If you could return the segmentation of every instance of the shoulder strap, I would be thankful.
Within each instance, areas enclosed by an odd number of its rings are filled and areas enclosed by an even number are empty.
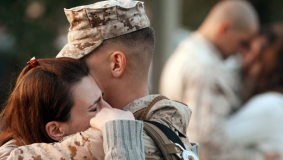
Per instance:
[[[169,128],[166,126],[157,122],[149,121],[144,121],[144,129],[156,144],[161,152],[164,159],[167,160],[176,160],[180,159],[187,160],[199,160],[198,156],[193,151],[185,149],[184,145],[177,135]],[[155,159],[151,156],[146,156],[146,160],[153,160]]]
[[[181,140],[174,131],[173,131],[168,127],[160,123],[153,121],[143,121],[149,123],[150,123],[157,127],[166,137],[166,138],[170,140],[174,143],[176,143],[180,145],[184,148],[185,148],[185,147],[182,141]]]
[[[159,101],[164,99],[168,99],[167,97],[160,95],[155,98],[151,101],[147,107],[135,113],[134,114],[136,120],[143,120],[144,122],[144,129],[156,144],[160,150],[165,160],[174,160],[181,159],[180,154],[176,148],[181,147],[185,150],[185,147],[181,140],[177,135],[176,133],[166,126],[160,123],[151,121],[146,121],[146,117],[150,109]],[[154,159],[154,158],[150,156],[146,156],[146,160],[150,160]],[[175,145],[179,143],[179,146]]]
[[[162,95],[161,95],[159,96],[158,96],[152,100],[146,108],[144,108],[141,110],[135,113],[134,114],[136,120],[145,120],[147,115],[149,111],[155,104],[156,103],[161,100],[164,99],[168,99],[168,98]]]
[[[167,160],[177,160],[178,158],[176,154],[179,152],[176,149],[176,145],[169,140],[162,130],[161,130],[150,121],[146,121],[148,122],[144,122],[144,129],[153,140],[155,142],[163,156],[164,159]],[[150,159],[148,156],[147,160]]]

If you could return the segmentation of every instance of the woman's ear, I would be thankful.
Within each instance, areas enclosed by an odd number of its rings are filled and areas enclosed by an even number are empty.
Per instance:
[[[47,133],[51,139],[52,138],[54,140],[58,141],[62,140],[65,135],[65,133],[62,128],[63,128],[63,124],[59,122],[55,121],[52,121],[47,123],[45,128]]]
[[[120,51],[116,51],[110,55],[111,67],[112,75],[116,78],[118,78],[122,76],[125,70],[126,66],[126,57],[124,53]]]

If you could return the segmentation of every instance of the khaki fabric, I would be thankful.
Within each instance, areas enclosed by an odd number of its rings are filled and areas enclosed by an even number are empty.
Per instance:
[[[2,146],[0,148],[0,160],[6,160],[9,156],[12,150],[16,149],[18,146],[16,145],[14,140],[10,140],[10,141],[6,143]]]
[[[166,99],[164,99],[159,101],[151,108],[146,117],[146,120],[158,122],[164,125],[165,125],[175,132],[180,138],[184,144],[187,149],[191,149],[191,144],[190,146],[189,139],[185,136],[186,134],[187,126],[189,125],[189,121],[191,116],[191,112],[190,108],[183,104],[173,101]],[[148,106],[149,103],[155,98],[160,95],[150,95],[143,97],[132,102],[122,109],[126,111],[132,111],[130,112],[134,113]],[[148,136],[148,135],[144,130],[143,135],[145,151],[146,155],[152,156],[156,159],[161,159],[162,155],[152,139]]]
[[[56,57],[67,57],[71,58],[78,59],[90,53],[96,48],[101,45],[104,40],[108,39],[122,35],[142,29],[150,26],[150,22],[148,18],[145,13],[144,6],[143,2],[137,1],[115,0],[111,0],[107,1],[103,1],[99,2],[93,4],[76,7],[69,9],[64,9],[65,13],[70,25],[68,36],[68,42]]]
[[[108,160],[112,160],[116,159],[123,160],[145,160],[143,138],[143,124],[141,121],[127,120],[116,120],[108,122],[104,125],[102,129],[102,133],[99,131],[91,128],[83,132],[72,135],[64,138],[61,142],[55,143],[37,143],[20,147],[15,144],[14,140],[9,141],[0,147],[0,160],[12,159],[31,160],[38,160],[42,159],[47,160],[56,160],[79,159],[77,160],[85,159],[102,160],[100,159]]]
[[[228,137],[224,130],[223,125],[232,112],[238,108],[240,103],[237,93],[238,86],[232,73],[227,69],[221,56],[221,53],[211,42],[198,32],[193,32],[190,37],[183,41],[169,59],[164,68],[161,79],[160,86],[160,93],[168,98],[184,102],[191,108],[193,113],[188,130],[191,141],[199,142],[200,148],[199,156],[201,160],[260,160],[264,159],[264,155],[258,150],[242,146]]]
[[[58,143],[49,144],[43,143],[39,143],[26,146],[22,146],[12,151],[10,156],[8,159],[65,159],[93,159],[97,160],[104,159],[103,142],[102,134],[98,131],[90,128],[86,131],[82,132],[66,137],[62,142]],[[167,126],[174,131],[178,135],[179,135],[186,148],[190,149],[191,147],[188,138],[184,135],[187,135],[186,131],[191,115],[191,110],[186,106],[180,103],[173,101],[164,99],[156,103],[151,109],[148,114],[146,118],[147,120],[154,121],[158,122]],[[126,106],[124,110],[134,113],[139,110],[146,107],[153,99],[160,95],[150,95],[136,100]],[[149,137],[145,131],[143,133],[144,146],[144,150],[146,154],[152,156],[156,159],[162,159],[158,148],[155,144],[153,140]],[[4,158],[0,160],[6,160]]]
[[[13,148],[5,146],[0,147],[5,149],[5,155],[11,155],[9,156],[1,157],[0,160],[9,160],[20,159],[24,160],[33,159],[41,160],[39,159],[51,160],[60,159],[64,160],[71,159],[84,159],[103,160],[104,158],[103,141],[102,134],[100,131],[89,128],[91,129],[69,136],[65,137],[60,143],[37,143],[25,146],[18,147],[12,141],[8,142],[14,146]]]

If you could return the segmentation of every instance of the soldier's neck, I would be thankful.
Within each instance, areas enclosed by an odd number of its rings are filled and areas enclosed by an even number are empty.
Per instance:
[[[110,97],[114,97],[110,99],[109,98],[108,102],[113,108],[122,109],[127,105],[135,100],[143,97],[149,95],[148,86],[147,88],[147,83],[145,84],[134,85],[120,86],[120,87],[113,90],[113,95]]]

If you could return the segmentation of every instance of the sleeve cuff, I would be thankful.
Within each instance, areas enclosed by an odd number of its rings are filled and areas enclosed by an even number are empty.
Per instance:
[[[144,154],[143,133],[143,124],[141,121],[131,120],[114,120],[116,121],[111,121],[106,123],[103,127],[102,129],[103,139],[103,145],[106,157],[110,156],[113,157],[128,157],[125,159],[137,159],[133,157],[139,157],[138,159],[145,155]],[[131,152],[135,150],[137,152]]]

